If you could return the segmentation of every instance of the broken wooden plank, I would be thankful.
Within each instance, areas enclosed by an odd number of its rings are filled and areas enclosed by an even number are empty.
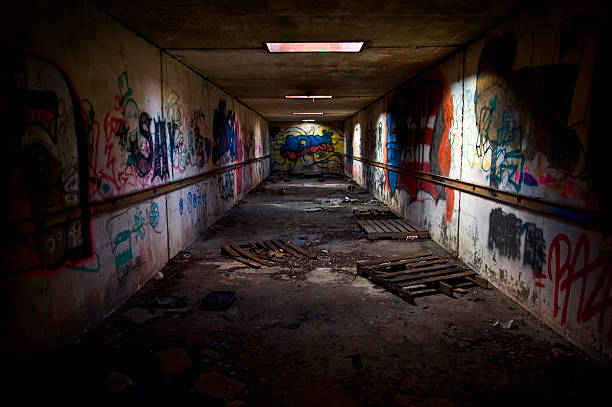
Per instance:
[[[487,289],[491,289],[493,286],[486,279],[481,276],[477,274],[472,278],[469,277],[466,279],[478,285],[479,287]]]
[[[283,250],[297,258],[303,258],[304,256],[285,244],[280,240],[272,240],[272,242],[283,249]]]
[[[241,262],[250,266],[254,268],[258,269],[262,266],[261,265],[247,258],[243,257],[235,251],[229,246],[222,246],[221,253],[230,256],[237,261]]]
[[[439,263],[446,262],[445,260],[438,260],[433,256],[430,258],[421,258],[417,259],[403,260],[387,263],[385,263],[381,266],[375,265],[377,266],[367,266],[366,268],[382,274],[392,273],[394,271],[386,271],[390,268],[393,269],[393,268],[397,269],[398,266],[405,266],[404,270],[406,270],[406,267],[412,269],[417,267],[411,267],[414,265],[418,265],[421,260],[429,260],[433,261],[434,260]]]
[[[469,276],[474,274],[474,272],[470,270],[471,271],[466,271],[454,274],[447,275],[443,275],[434,277],[425,278],[421,280],[411,281],[409,285],[423,284],[427,283],[453,279],[458,278]]]
[[[230,245],[230,246],[234,251],[238,252],[241,256],[249,258],[261,264],[270,267],[272,267],[276,265],[274,263],[267,260],[261,259],[261,258],[257,256],[252,254],[236,245]]]
[[[290,247],[297,251],[303,255],[307,257],[313,257],[313,254],[309,252],[301,247],[297,245],[295,245],[288,241],[286,241],[285,244]]]
[[[459,267],[444,267],[439,269],[430,271],[424,273],[412,272],[408,272],[392,277],[387,277],[381,274],[380,277],[384,278],[388,281],[396,283],[403,283],[409,281],[418,281],[421,279],[430,277],[443,275],[466,270],[465,268]]]
[[[375,284],[387,290],[388,291],[397,295],[403,299],[414,305],[414,301],[412,296],[410,292],[400,287],[390,283],[370,272],[367,271],[357,272],[371,281]]]
[[[447,283],[443,281],[441,281],[440,280],[438,289],[448,296],[452,298],[453,298],[453,293],[454,287]]]
[[[420,253],[410,256],[402,256],[400,255],[396,256],[384,257],[380,257],[368,260],[363,260],[357,261],[357,265],[363,267],[380,265],[384,264],[398,261],[411,260],[426,257],[432,256],[432,253],[426,252],[422,252],[424,253]]]

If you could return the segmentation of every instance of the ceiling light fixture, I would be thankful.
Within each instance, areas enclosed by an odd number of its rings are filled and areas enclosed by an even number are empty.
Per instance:
[[[298,115],[322,115],[325,113],[321,112],[294,112],[291,114]]]
[[[316,120],[312,119],[304,119],[301,121],[306,122],[313,122]]]
[[[332,95],[288,95],[284,97],[287,99],[328,99],[332,98]]]
[[[328,52],[360,52],[365,42],[361,41],[362,42],[265,42],[266,46],[269,52]]]

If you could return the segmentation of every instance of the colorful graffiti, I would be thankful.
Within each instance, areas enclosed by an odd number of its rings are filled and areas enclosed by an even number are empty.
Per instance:
[[[579,236],[574,247],[567,234],[559,234],[553,240],[549,248],[547,273],[539,273],[534,276],[536,278],[535,287],[546,288],[544,281],[552,281],[554,292],[553,316],[557,319],[561,313],[561,326],[567,323],[569,310],[575,311],[576,323],[581,324],[586,323],[598,316],[597,323],[599,331],[603,332],[608,309],[612,308],[612,263],[609,257],[601,253],[595,259],[591,259],[590,244],[588,237],[583,233]],[[612,323],[609,327],[606,339],[608,343],[612,342]]]
[[[8,241],[4,247],[4,260],[2,277],[14,277],[25,272],[46,275],[56,274],[68,266],[74,267],[94,257],[90,219],[91,213],[88,196],[88,162],[87,129],[78,96],[67,75],[55,61],[32,52],[14,49],[3,48],[0,53],[8,62],[3,65],[2,86],[9,94],[6,122],[10,124],[3,139],[5,155],[5,179],[8,184],[4,191],[7,208],[7,231]]]
[[[283,171],[299,171],[315,173],[329,172],[334,173],[342,173],[344,166],[343,161],[344,137],[341,131],[331,127],[320,125],[305,124],[288,127],[272,135],[272,152],[273,158],[272,169]]]
[[[585,73],[584,67],[592,66],[594,57],[584,52],[587,42],[595,40],[594,27],[581,16],[573,15],[565,20],[558,29],[548,26],[517,34],[512,32],[489,38],[479,57],[475,92],[473,96],[473,107],[468,107],[466,127],[470,125],[469,120],[475,120],[477,132],[466,132],[468,165],[478,167],[485,173],[491,187],[520,192],[526,187],[542,187],[565,198],[582,199],[590,207],[597,206],[593,194],[589,189],[585,164],[586,141],[589,130],[586,107],[588,103],[580,92],[575,92],[575,87]],[[557,41],[561,50],[559,59],[549,51]],[[537,62],[533,59],[537,53]]]
[[[129,210],[123,211],[109,218],[106,224],[106,230],[112,249],[118,281],[122,284],[128,275],[135,269],[144,264],[143,256],[138,256],[141,246],[146,244],[147,234],[147,230],[160,234],[164,232],[165,221],[161,221],[161,212],[157,202],[153,201],[135,207]]]
[[[431,74],[432,79],[420,80],[391,96],[386,119],[386,139],[384,147],[384,162],[399,169],[407,169],[448,176],[452,163],[452,148],[450,132],[453,121],[453,101],[452,94],[441,73],[436,71]],[[431,199],[437,203],[440,198],[446,200],[446,220],[451,221],[454,205],[454,191],[400,172],[390,170],[386,170],[387,188],[392,197],[398,187],[407,191],[413,201]],[[428,198],[418,198],[419,192],[427,193]]]
[[[212,148],[213,162],[216,163],[223,157],[222,164],[230,163],[230,162],[239,158],[238,145],[239,141],[236,125],[236,118],[235,113],[227,109],[225,100],[220,100],[217,108],[214,113],[213,122],[213,139],[214,143]]]

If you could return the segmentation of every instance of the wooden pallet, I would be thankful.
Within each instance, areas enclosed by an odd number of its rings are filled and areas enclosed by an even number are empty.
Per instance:
[[[222,246],[221,251],[222,254],[230,256],[236,260],[257,269],[263,266],[268,267],[272,267],[287,261],[287,256],[298,258],[313,257],[313,255],[304,249],[287,241],[277,240],[267,240],[238,245],[236,244],[230,244]]]
[[[410,220],[399,218],[392,212],[388,210],[380,210],[376,209],[364,210],[355,209],[353,212],[357,222],[360,227],[367,235],[368,239],[380,239],[384,238],[399,239],[413,239],[416,235],[416,239],[429,238],[429,232],[423,229]]]
[[[414,305],[414,298],[441,292],[452,297],[456,289],[477,285],[485,288],[489,288],[488,282],[466,266],[440,257],[431,253],[420,253],[406,256],[383,257],[371,260],[357,261],[357,272],[378,285],[399,296]]]

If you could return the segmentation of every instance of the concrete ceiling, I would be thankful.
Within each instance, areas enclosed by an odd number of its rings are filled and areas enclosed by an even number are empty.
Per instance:
[[[324,111],[324,116],[312,116],[318,120],[344,120],[380,97],[399,84],[517,12],[529,2],[504,0],[418,0],[414,1],[318,0],[235,1],[161,0],[93,0],[99,7],[196,71],[271,121],[296,121],[295,111]],[[337,53],[327,54],[302,53],[296,54],[271,54],[264,47],[263,42],[288,42],[292,41],[308,42],[325,41],[366,41],[364,49],[358,54]],[[285,100],[284,95],[309,93],[333,94],[333,99],[313,101],[303,100]]]

